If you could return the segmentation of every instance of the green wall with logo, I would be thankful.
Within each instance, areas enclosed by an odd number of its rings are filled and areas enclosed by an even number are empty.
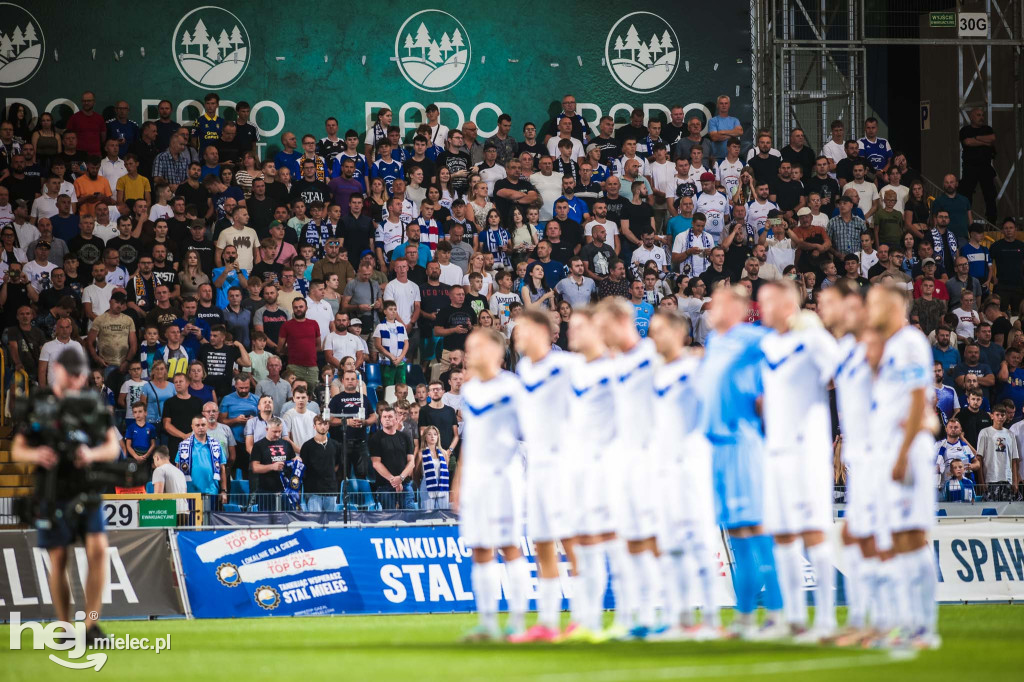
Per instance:
[[[323,117],[334,114],[344,129],[365,130],[368,112],[386,103],[408,134],[420,119],[420,108],[431,102],[442,103],[442,122],[450,127],[472,117],[483,134],[495,129],[498,112],[510,113],[517,139],[526,120],[542,123],[557,113],[562,94],[574,93],[588,122],[611,112],[623,123],[634,105],[656,114],[673,104],[712,110],[716,95],[727,94],[733,98],[733,113],[749,127],[751,108],[749,0],[723,0],[713,3],[609,3],[569,0],[559,3],[431,3],[430,9],[410,0],[353,4],[309,0],[302,4],[258,1],[228,5],[130,3],[96,0],[73,3],[39,0],[35,2],[0,3],[0,99],[7,109],[14,100],[26,101],[34,111],[53,110],[58,121],[66,118],[85,87],[96,92],[98,105],[109,108],[118,99],[128,100],[133,120],[155,117],[155,103],[164,97],[173,101],[180,121],[194,120],[199,109],[181,102],[201,100],[204,92],[215,89],[228,104],[245,99],[253,105],[255,121],[275,148],[282,131],[323,135]]]

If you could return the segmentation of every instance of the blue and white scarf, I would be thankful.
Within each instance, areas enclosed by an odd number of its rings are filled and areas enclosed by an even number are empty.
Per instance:
[[[948,266],[944,261],[945,252],[942,235],[938,229],[934,228],[930,230],[933,244],[933,257],[936,261],[938,265],[948,270]],[[952,231],[947,230],[945,239],[950,251],[954,255],[958,253],[958,245],[956,237]]]
[[[305,467],[304,463],[299,459],[292,459],[284,463],[284,468],[279,474],[281,481],[284,496],[293,507],[297,507],[300,500]]]
[[[177,466],[185,476],[187,482],[192,480],[191,470],[192,468],[192,451],[195,445],[195,435],[193,434],[180,443],[177,450]],[[222,455],[222,450],[219,442],[215,439],[208,436],[205,444],[206,444],[210,452],[211,466],[214,481],[219,482],[221,477],[220,462]]]

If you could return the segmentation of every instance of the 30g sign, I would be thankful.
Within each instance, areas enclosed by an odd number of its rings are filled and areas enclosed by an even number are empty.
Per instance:
[[[957,23],[959,37],[980,37],[984,38],[988,37],[989,29],[989,15],[986,13],[968,13],[959,13]]]

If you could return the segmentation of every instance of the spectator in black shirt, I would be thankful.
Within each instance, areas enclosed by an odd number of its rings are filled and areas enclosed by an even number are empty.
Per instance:
[[[853,164],[859,161],[868,164],[868,160],[860,156],[859,143],[855,140],[847,140],[844,146],[847,157],[837,162],[835,171],[836,177],[841,188],[848,182],[853,181]],[[865,166],[870,169],[870,165]]]
[[[386,407],[380,411],[381,429],[370,436],[368,444],[372,466],[374,470],[376,480],[375,491],[379,496],[379,501],[383,509],[413,509],[413,494],[411,481],[415,459],[414,443],[408,433],[398,430],[398,421],[394,408]]]
[[[195,251],[199,258],[201,269],[204,273],[212,273],[214,266],[215,245],[212,241],[206,238],[206,224],[201,218],[191,221],[188,238],[182,241],[179,246],[180,252],[178,259],[180,263],[185,263],[185,254],[189,251]]]
[[[302,177],[293,183],[290,195],[290,201],[302,200],[308,206],[314,202],[319,202],[325,205],[330,203],[331,194],[327,184],[317,179],[315,159],[302,159],[301,169]]]
[[[986,216],[989,221],[995,223],[997,212],[997,195],[995,183],[996,172],[992,165],[992,160],[995,155],[996,136],[992,127],[984,123],[985,113],[981,107],[975,107],[969,113],[970,123],[959,130],[959,138],[962,149],[962,162],[963,174],[959,182],[958,192],[972,201],[975,189],[980,184],[986,207]]]
[[[226,329],[222,323],[212,327],[210,333],[210,343],[202,345],[197,357],[207,370],[207,376],[206,383],[213,387],[219,397],[230,394],[233,381],[235,362],[241,367],[251,367],[251,362],[245,347],[238,341],[234,341],[232,345],[225,345]]]
[[[442,338],[443,351],[440,363],[434,370],[438,374],[448,369],[450,365],[449,357],[452,350],[464,350],[465,341],[476,321],[476,315],[466,301],[466,293],[464,287],[460,285],[453,285],[449,291],[449,304],[438,312],[434,325],[434,336]]]
[[[238,168],[242,152],[249,149],[241,147],[241,142],[237,137],[237,125],[233,122],[225,122],[221,130],[219,139],[212,142],[212,145],[216,147],[218,151],[220,164]]]
[[[835,203],[841,192],[838,182],[828,174],[828,158],[820,155],[815,161],[813,174],[805,174],[803,181],[805,194],[816,192],[821,198],[821,212],[830,215],[835,207]]]
[[[1006,218],[1002,225],[1003,239],[994,242],[990,248],[992,260],[992,279],[995,284],[994,291],[1000,296],[1002,309],[1014,312],[1018,311],[1024,294],[1024,244],[1016,239],[1017,227],[1013,218]]]
[[[815,164],[815,156],[812,150],[806,144],[806,137],[804,131],[800,128],[794,128],[790,134],[790,140],[789,144],[780,150],[782,160],[790,162],[793,167],[798,166],[802,168],[804,178],[808,177],[811,173],[812,168]]]
[[[279,417],[272,417],[266,421],[266,437],[255,443],[250,457],[252,472],[257,478],[256,492],[265,495],[282,494],[283,488],[280,475],[286,462],[295,458],[294,449],[290,441],[282,438],[283,422]],[[260,510],[278,510],[280,499],[260,499]]]
[[[180,196],[184,198],[187,206],[195,206],[198,212],[198,217],[205,219],[213,215],[211,197],[209,192],[201,181],[202,165],[194,160],[188,167],[186,182],[179,184],[175,191],[175,196]]]
[[[459,442],[458,418],[456,411],[451,407],[443,403],[444,385],[441,380],[431,381],[428,387],[428,394],[430,401],[425,407],[421,408],[418,421],[421,437],[425,429],[430,426],[436,427],[440,435],[440,446],[450,454]]]
[[[343,246],[347,252],[349,261],[354,270],[358,271],[362,253],[366,250],[374,251],[374,234],[375,228],[370,217],[363,214],[364,204],[364,199],[361,195],[353,194],[349,200],[349,214],[343,217],[341,222],[342,228],[341,233],[343,240]]]
[[[210,325],[212,330],[214,325],[220,324],[224,324],[225,320],[222,310],[215,303],[212,284],[204,283],[198,286],[198,304],[196,317]]]
[[[771,182],[777,177],[781,158],[770,153],[772,149],[772,139],[769,133],[762,132],[757,139],[757,152],[748,160],[747,164],[753,171],[757,182]]]
[[[261,178],[255,178],[252,182],[251,195],[246,201],[246,207],[249,212],[249,227],[253,228],[261,239],[269,235],[268,226],[274,218],[274,213],[278,203],[266,195],[266,182]]]
[[[187,375],[183,373],[176,373],[173,378],[175,395],[164,402],[161,413],[163,430],[168,436],[168,447],[170,451],[177,452],[178,445],[191,434],[193,417],[202,415],[203,401],[190,394]]]
[[[314,436],[302,445],[299,456],[306,466],[303,485],[308,511],[333,511],[338,492],[338,484],[336,472],[341,460],[341,442],[328,437],[329,422],[318,414],[313,419],[315,432]]]
[[[353,370],[345,370],[341,377],[342,390],[329,401],[330,419],[330,437],[345,446],[339,454],[336,466],[342,478],[356,477],[364,480],[369,474],[370,463],[366,442],[366,427],[377,423],[377,417],[367,397],[359,391],[357,371]],[[361,408],[364,417],[358,417]]]
[[[800,182],[792,179],[792,164],[784,159],[779,165],[777,177],[770,183],[771,189],[770,200],[778,204],[780,209],[788,220],[795,221],[795,212],[806,203],[803,186]]]
[[[518,158],[513,158],[505,163],[507,177],[497,181],[494,185],[494,194],[493,201],[503,220],[507,223],[511,223],[511,211],[514,206],[519,206],[525,214],[527,208],[537,200],[539,196],[534,186],[520,175],[522,165]]]

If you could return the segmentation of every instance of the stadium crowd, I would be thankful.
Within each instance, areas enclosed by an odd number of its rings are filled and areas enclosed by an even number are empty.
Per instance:
[[[937,405],[945,431],[936,445],[936,484],[941,500],[1018,499],[1024,432],[1024,336],[1019,319],[1024,298],[1024,246],[1010,217],[990,228],[972,213],[972,195],[981,188],[988,221],[995,223],[995,133],[977,108],[960,132],[963,174],[946,174],[936,192],[878,130],[877,120],[831,123],[831,138],[818,153],[795,128],[784,145],[767,131],[745,130],[722,95],[708,121],[675,105],[668,120],[647,119],[639,108],[619,127],[611,117],[585,122],[569,94],[555,119],[517,122],[502,114],[495,135],[481,140],[473,122],[449,130],[432,104],[412,139],[405,139],[386,108],[363,135],[327,117],[322,134],[284,132],[273,156],[257,157],[258,132],[243,101],[225,119],[217,93],[206,94],[203,114],[189,127],[172,119],[172,102],[160,102],[157,119],[137,124],[124,100],[105,119],[90,91],[61,128],[48,112],[32,123],[24,106],[14,103],[0,126],[0,300],[7,385],[17,397],[52,380],[51,363],[68,346],[80,348],[93,362],[93,383],[107,395],[124,439],[124,456],[152,468],[156,492],[184,492],[186,484],[224,504],[233,472],[251,481],[252,491],[300,499],[289,481],[301,479],[306,509],[332,509],[342,478],[372,479],[386,506],[446,507],[449,472],[459,452],[465,340],[474,327],[492,327],[510,339],[524,310],[539,308],[550,313],[553,345],[565,350],[572,308],[613,296],[630,300],[643,337],[657,308],[677,308],[691,321],[695,345],[706,339],[711,291],[721,281],[740,283],[755,296],[764,281],[791,278],[803,288],[806,309],[816,310],[818,293],[845,278],[864,286],[896,280],[914,294],[910,320],[933,341]],[[519,357],[508,343],[505,366],[513,370]],[[748,319],[760,319],[754,301]]]

